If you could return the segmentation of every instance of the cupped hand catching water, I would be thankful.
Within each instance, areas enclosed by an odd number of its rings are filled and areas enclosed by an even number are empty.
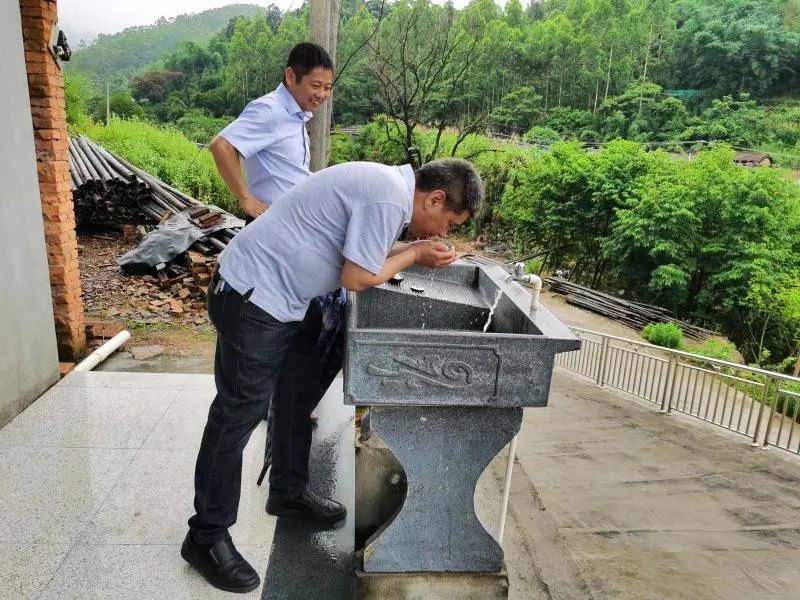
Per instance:
[[[456,259],[457,255],[452,245],[444,242],[431,240],[419,241],[415,243],[416,258],[415,263],[424,266],[434,268],[441,268],[446,267],[453,263]]]

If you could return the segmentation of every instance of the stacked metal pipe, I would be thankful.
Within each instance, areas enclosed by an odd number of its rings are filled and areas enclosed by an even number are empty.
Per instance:
[[[203,206],[201,202],[189,196],[142,170],[83,136],[69,138],[69,160],[76,217],[78,224],[149,224],[162,222],[170,216],[191,206]],[[239,230],[239,228],[221,230],[196,242],[194,247],[206,255],[223,250]]]
[[[685,335],[694,339],[703,340],[708,339],[716,333],[709,330],[676,318],[669,310],[661,307],[626,300],[585,287],[556,277],[543,279],[552,292],[564,295],[567,303],[590,311],[635,329],[640,330],[649,323],[673,323],[680,327]]]

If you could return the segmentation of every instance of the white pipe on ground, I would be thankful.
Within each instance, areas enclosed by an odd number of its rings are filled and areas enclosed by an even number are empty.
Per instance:
[[[94,351],[74,368],[74,371],[91,371],[111,354],[126,342],[132,336],[127,330],[123,330]]]
[[[503,490],[503,494],[497,538],[498,543],[502,546],[502,542],[504,534],[505,524],[510,493],[510,488],[514,459],[515,461],[516,448],[519,434],[516,434],[509,445],[509,449]]]

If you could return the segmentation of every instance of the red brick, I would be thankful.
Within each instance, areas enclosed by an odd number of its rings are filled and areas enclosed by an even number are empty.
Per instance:
[[[57,0],[19,0],[20,7],[30,7],[45,8],[50,6],[55,7]]]
[[[75,228],[74,211],[61,210],[57,211],[53,211],[43,212],[43,216],[44,224],[51,223],[64,223],[71,228]]]
[[[63,279],[67,273],[67,267],[63,265],[54,265],[49,265],[49,269],[50,277],[51,281],[63,281]]]
[[[59,369],[60,377],[64,377],[73,370],[76,364],[75,362],[59,362]]]
[[[73,260],[77,263],[78,258],[77,249],[77,243],[64,246],[66,245],[53,244],[55,245],[47,245],[47,253],[49,264],[66,264]]]
[[[27,51],[25,54],[25,59],[27,64],[33,63],[37,63],[46,62],[51,59],[47,58],[52,55],[48,53]]]
[[[44,107],[50,107],[54,108],[63,107],[64,103],[58,99],[47,96],[31,96],[30,101],[31,106]]]
[[[22,17],[22,23],[24,27],[33,28],[39,27],[39,28],[43,27],[45,23],[52,21],[43,14],[45,9],[43,7],[39,14],[28,14]]]
[[[64,139],[67,137],[67,133],[64,129],[50,128],[36,128],[34,132],[35,138],[38,140],[57,140]]]
[[[59,69],[53,61],[42,61],[40,62],[31,62],[26,65],[26,70],[29,75],[33,74],[38,75],[56,74],[59,73]]]
[[[57,10],[54,5],[43,6],[39,5],[40,6],[21,6],[21,14],[24,25],[25,19],[32,19],[45,18],[55,22],[57,16]]]
[[[68,167],[60,167],[54,166],[58,163],[38,162],[37,166],[40,182],[55,183],[70,180],[69,171]]]
[[[35,147],[37,151],[51,150],[55,152],[68,152],[68,141],[66,135],[63,139],[41,140],[35,140]]]
[[[45,18],[43,14],[37,15],[24,15],[21,20],[23,29],[23,35],[27,35],[27,32],[31,32],[30,35],[42,35],[42,32],[47,31],[49,32],[53,25],[53,21],[47,18]]]
[[[100,338],[104,339],[113,337],[125,329],[121,324],[108,321],[96,320],[85,320],[85,327],[87,338]]]
[[[37,15],[46,13],[49,14],[53,14],[53,18],[55,18],[57,8],[55,0],[50,1],[24,0],[18,0],[23,14],[30,14]]]
[[[53,300],[60,306],[64,306],[68,308],[70,304],[77,302],[80,303],[81,292],[80,287],[73,285],[61,284],[59,278],[54,279],[56,280],[51,280],[51,292]]]
[[[32,37],[23,35],[24,49],[27,51],[45,53],[50,54],[49,45],[49,39],[39,35]]]
[[[59,247],[71,243],[74,239],[74,231],[70,232],[70,224],[62,222],[47,222],[45,225],[45,240],[48,247]],[[69,257],[62,255],[64,259],[63,264],[65,264],[69,261]],[[54,254],[54,259],[59,259],[58,255]]]
[[[51,193],[41,193],[41,199],[43,208],[47,206],[60,206],[59,210],[66,210],[73,211],[72,202],[72,197],[70,192],[61,192],[55,193],[49,192]]]
[[[63,192],[70,192],[71,190],[69,182],[46,182],[44,183],[40,183],[40,193]]]
[[[53,106],[46,107],[32,106],[31,111],[32,117],[37,118],[60,119],[64,118],[65,111],[60,111],[57,107]]]

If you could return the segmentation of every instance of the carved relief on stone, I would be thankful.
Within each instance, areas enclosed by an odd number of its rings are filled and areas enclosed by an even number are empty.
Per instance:
[[[367,365],[366,369],[369,374],[383,378],[380,384],[385,385],[396,383],[404,384],[410,389],[418,389],[426,385],[451,389],[461,389],[471,387],[474,383],[474,368],[469,364],[463,361],[445,359],[438,355],[428,355],[416,358],[402,355],[393,355],[392,360],[395,365],[391,368],[384,368],[371,364]]]

